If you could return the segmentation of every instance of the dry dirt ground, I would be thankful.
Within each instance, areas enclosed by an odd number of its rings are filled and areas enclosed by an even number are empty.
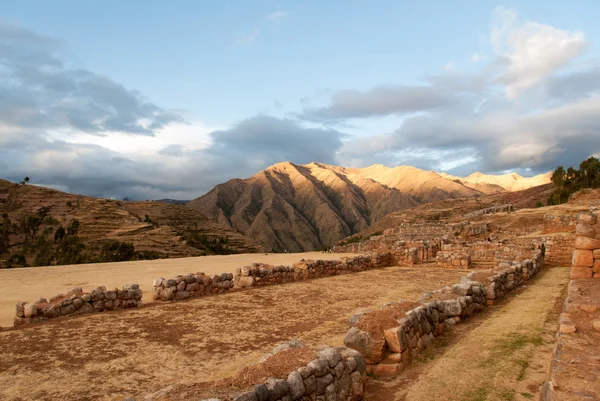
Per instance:
[[[142,261],[111,263],[8,269],[0,269],[0,327],[11,327],[13,323],[15,304],[22,301],[33,302],[41,297],[48,298],[67,291],[74,287],[82,287],[85,291],[103,285],[108,288],[121,287],[126,284],[138,283],[144,292],[143,302],[151,302],[152,281],[159,277],[170,278],[180,274],[203,272],[207,274],[216,274],[224,272],[235,272],[236,267],[242,267],[254,262],[261,262],[276,265],[289,265],[303,259],[338,259],[343,256],[355,256],[351,254],[335,254],[316,252],[307,253],[273,254],[242,254]]]
[[[154,392],[176,382],[189,383],[226,377],[249,365],[281,343],[297,338],[309,345],[342,345],[350,316],[361,309],[377,307],[386,302],[401,299],[418,300],[424,292],[457,282],[466,271],[449,269],[391,267],[314,280],[260,288],[174,303],[152,305],[136,310],[117,311],[52,321],[26,328],[0,332],[0,400],[120,400],[129,396],[138,396]],[[104,280],[92,279],[101,283],[110,278],[110,273],[99,270]],[[156,275],[153,270],[148,279]]]
[[[429,350],[414,364],[392,381],[369,379],[366,401],[415,401],[436,400],[459,401],[510,401],[539,399],[540,386],[544,383],[551,358],[558,318],[569,280],[569,268],[558,267],[544,271],[524,288],[517,291],[506,300],[483,313],[450,329],[448,333],[441,337],[436,346]]]

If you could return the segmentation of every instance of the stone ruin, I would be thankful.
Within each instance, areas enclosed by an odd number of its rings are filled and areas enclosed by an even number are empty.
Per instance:
[[[16,304],[16,315],[14,321],[14,326],[22,325],[40,322],[65,316],[78,315],[101,312],[111,310],[142,307],[142,291],[137,284],[125,285],[122,289],[115,288],[109,291],[103,286],[98,287],[90,292],[85,292],[80,288],[75,288],[71,290],[66,294],[61,294],[54,296],[48,300],[43,298],[33,303],[23,302]]]

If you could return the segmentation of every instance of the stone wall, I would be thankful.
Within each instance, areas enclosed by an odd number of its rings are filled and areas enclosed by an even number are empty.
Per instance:
[[[345,258],[338,260],[303,260],[290,266],[273,266],[256,263],[252,265],[236,269],[233,279],[236,287],[242,288],[278,284],[330,276],[378,268],[391,266],[396,264],[396,258],[391,252]]]
[[[572,256],[576,238],[575,234],[559,234],[551,236],[541,236],[540,238],[546,245],[545,265],[549,267],[563,266],[567,266],[571,265]]]
[[[465,244],[443,244],[441,247],[441,251],[437,252],[436,259],[436,264],[439,266],[461,268],[469,268],[471,264],[470,248]]]
[[[576,236],[572,261],[571,279],[594,277],[600,279],[600,222],[598,218],[598,212],[591,213],[583,213],[578,216],[578,222],[576,228]]]
[[[570,215],[566,215],[562,214],[558,215],[552,214],[545,214],[544,217],[544,227],[541,234],[558,233],[572,233],[575,231],[575,227],[577,223],[577,214]]]
[[[467,276],[472,280],[429,293],[420,305],[414,307],[408,302],[391,303],[380,309],[355,316],[351,320],[351,326],[346,335],[344,343],[348,347],[356,350],[364,356],[367,363],[367,371],[377,376],[394,376],[410,363],[413,358],[429,346],[435,338],[444,332],[446,325],[456,323],[481,311],[486,307],[505,297],[510,292],[534,276],[540,269],[544,260],[544,249],[543,244],[530,252],[532,258],[510,263],[503,263],[497,270],[478,278],[478,273],[474,272]],[[403,306],[412,307],[407,312]]]
[[[47,300],[43,298],[34,303],[21,302],[16,305],[16,315],[14,321],[14,326],[35,323],[64,316],[77,315],[100,312],[119,309],[141,307],[142,305],[142,291],[137,284],[125,285],[122,289],[116,288],[108,291],[104,286],[98,287],[90,292],[85,292],[80,288],[74,288],[66,294],[57,295]]]
[[[195,274],[179,275],[172,279],[157,278],[153,283],[153,299],[163,301],[181,300],[191,298],[217,294],[227,292],[234,288],[233,273],[223,273],[219,275],[215,275],[211,277],[200,272]]]
[[[332,400],[357,401],[362,400],[365,389],[366,375],[366,365],[364,357],[354,350],[343,347],[327,347],[318,352],[315,359],[305,366],[291,372],[286,379],[269,378],[264,384],[257,385],[254,390],[244,393],[233,398],[233,401],[302,400]],[[214,398],[210,401],[221,401]]]

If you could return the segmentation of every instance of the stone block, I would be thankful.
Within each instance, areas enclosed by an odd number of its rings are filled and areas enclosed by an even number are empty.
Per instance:
[[[370,333],[361,330],[356,327],[352,327],[348,331],[344,340],[345,346],[358,351],[364,356],[367,362],[372,364],[380,362],[382,359],[385,346],[385,339],[381,336],[375,336]]]
[[[593,238],[597,235],[596,231],[594,227],[588,224],[582,223],[578,223],[576,226],[576,234],[577,236],[581,236]]]
[[[578,249],[573,252],[572,261],[572,266],[585,267],[593,267],[594,261],[593,252],[590,250],[578,250]]]
[[[587,267],[573,266],[571,269],[571,278],[572,280],[585,278],[590,278],[593,276],[593,272],[592,268]]]
[[[372,374],[376,376],[385,377],[391,377],[395,376],[402,371],[403,366],[402,363],[395,363],[385,364],[381,364],[373,365],[371,369]]]
[[[578,216],[578,223],[583,223],[587,224],[592,225],[596,224],[597,220],[597,216],[595,214],[591,213],[587,212],[589,213],[580,213]]]
[[[576,248],[574,249],[587,250],[591,250],[600,249],[600,239],[591,238],[587,237],[579,236],[576,239],[574,247]]]
[[[408,348],[408,338],[405,332],[402,327],[394,327],[396,328],[389,329],[384,332],[384,336],[388,347],[391,351],[397,353],[401,353]]]

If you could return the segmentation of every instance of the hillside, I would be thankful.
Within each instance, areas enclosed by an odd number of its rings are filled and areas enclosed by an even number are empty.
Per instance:
[[[286,162],[276,164],[246,179],[234,179],[219,185],[206,194],[190,202],[188,206],[221,223],[226,225],[255,240],[266,248],[278,251],[302,251],[327,248],[343,238],[367,229],[389,214],[413,208],[422,204],[452,199],[481,197],[489,193],[504,193],[508,190],[491,181],[504,182],[504,178],[497,180],[493,176],[482,176],[470,186],[462,182],[459,177],[446,176],[408,166],[389,167],[378,165],[362,168],[348,168],[315,163],[300,165]],[[489,177],[489,183],[484,182]]]
[[[89,251],[97,253],[103,245],[110,241],[133,244],[138,255],[143,258],[196,256],[215,253],[210,249],[214,241],[220,243],[230,252],[250,252],[262,249],[237,232],[208,219],[199,212],[186,206],[153,201],[131,202],[102,199],[66,193],[43,187],[32,185],[18,185],[0,179],[0,214],[6,213],[11,223],[9,229],[9,250],[0,254],[0,259],[8,260],[13,254],[24,254],[29,265],[44,245],[56,247],[54,237],[59,227],[69,228],[77,220],[76,237]]]

